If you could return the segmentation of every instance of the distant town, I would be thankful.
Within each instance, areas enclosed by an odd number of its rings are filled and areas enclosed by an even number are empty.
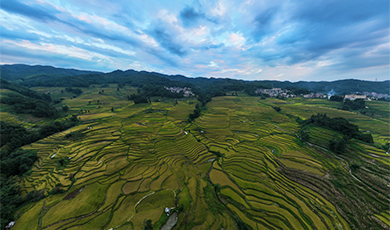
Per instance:
[[[308,94],[294,95],[296,94],[291,93],[291,91],[287,89],[275,88],[271,88],[273,89],[258,89],[254,92],[257,94],[267,94],[271,97],[280,97],[291,98],[299,96],[303,96],[305,98],[329,98],[333,95],[335,95],[334,93],[330,94],[328,94],[312,92]],[[353,100],[359,99],[368,100],[375,100],[383,98],[386,99],[390,98],[389,94],[379,94],[375,92],[355,92],[355,93],[347,95],[344,96],[344,99]]]
[[[255,94],[264,95],[271,97],[293,98],[299,96],[306,98],[329,98],[333,95],[337,95],[333,92],[327,94],[323,93],[312,92],[307,94],[303,94],[297,95],[291,92],[291,90],[279,88],[275,88],[267,89],[260,88],[255,90]],[[375,92],[370,92],[364,91],[366,92],[356,92],[352,94],[344,95],[344,99],[352,100],[361,99],[370,101],[371,100],[386,99],[390,98],[389,94],[379,94]],[[184,97],[196,96],[191,90],[191,88],[185,87],[168,87],[164,86],[165,89],[173,93],[181,93],[182,91]]]

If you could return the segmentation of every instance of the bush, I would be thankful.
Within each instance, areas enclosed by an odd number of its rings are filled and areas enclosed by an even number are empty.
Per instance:
[[[281,110],[281,108],[279,107],[274,107],[276,106],[272,107],[278,112],[282,111]]]
[[[339,140],[338,141],[333,139],[329,141],[329,148],[330,150],[339,154],[343,153],[345,150],[347,143],[345,139],[343,138]]]

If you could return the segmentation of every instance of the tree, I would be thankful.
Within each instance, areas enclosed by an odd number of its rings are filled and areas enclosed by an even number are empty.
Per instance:
[[[64,112],[68,112],[69,111],[69,107],[66,105],[62,107],[62,111]]]
[[[343,153],[345,150],[347,142],[346,142],[345,138],[343,138],[339,140],[338,141],[333,139],[329,141],[329,148],[330,150],[339,154]]]
[[[61,166],[63,166],[65,162],[66,161],[62,158],[58,161]]]
[[[278,112],[282,111],[281,110],[281,108],[279,107],[272,107]]]
[[[351,166],[350,167],[353,172],[354,172],[360,169],[360,165],[356,164],[351,164]]]
[[[349,105],[345,104],[342,106],[342,110],[349,111],[351,110],[351,107]]]
[[[343,105],[342,109],[345,110],[364,110],[366,109],[366,105],[364,100],[362,99],[357,99],[355,100],[346,100],[343,104]]]
[[[111,110],[111,112],[114,112],[114,107],[112,107]]]
[[[152,219],[151,221],[150,219],[146,221],[145,225],[144,230],[153,230]]]
[[[78,121],[77,116],[78,115],[71,115],[73,116],[69,119],[73,122],[77,122]]]

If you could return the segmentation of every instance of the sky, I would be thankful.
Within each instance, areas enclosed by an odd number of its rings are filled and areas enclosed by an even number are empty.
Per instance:
[[[0,64],[50,65],[58,67],[109,72],[119,69],[124,70],[129,69],[151,71],[172,75],[179,74],[189,77],[204,77],[227,78],[250,80],[329,81],[341,79],[357,79],[375,81],[390,80],[390,71],[389,0],[249,0],[245,1],[211,0],[182,1],[168,0],[147,1],[127,0],[1,0],[0,5]]]

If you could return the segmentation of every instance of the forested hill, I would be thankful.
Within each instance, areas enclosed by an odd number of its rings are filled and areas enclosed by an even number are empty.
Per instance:
[[[269,88],[273,87],[278,88],[302,88],[316,92],[326,93],[332,90],[338,94],[347,94],[355,92],[374,92],[378,93],[389,94],[390,88],[390,81],[377,82],[357,80],[351,79],[328,82],[324,81],[318,82],[308,82],[304,81],[296,82],[267,80],[257,81],[250,81],[236,80],[224,78],[205,78],[203,77],[191,78],[180,75],[169,75],[153,72],[129,70],[124,71],[118,70],[107,73],[69,69],[57,68],[49,66],[8,65],[7,65],[0,66],[1,78],[29,87],[39,86],[76,87],[87,87],[92,84],[118,83],[132,85],[137,87],[149,84],[155,85],[176,86],[183,86],[192,87],[197,86],[203,89],[212,88],[219,88],[227,90],[244,90],[250,88],[260,88],[262,87]]]
[[[33,66],[21,64],[16,64],[12,65],[0,65],[1,78],[11,81],[15,81],[21,79],[33,79],[35,78],[40,79],[55,78],[67,76],[75,76],[92,73],[101,73],[96,71],[89,71],[72,69],[58,68],[50,66],[35,65]]]
[[[36,117],[55,117],[59,114],[56,109],[52,104],[52,100],[49,94],[40,94],[35,91],[29,89],[25,87],[15,84],[13,84],[3,79],[0,79],[0,89],[3,89],[1,97],[2,112],[9,112],[19,114],[30,114]]]

